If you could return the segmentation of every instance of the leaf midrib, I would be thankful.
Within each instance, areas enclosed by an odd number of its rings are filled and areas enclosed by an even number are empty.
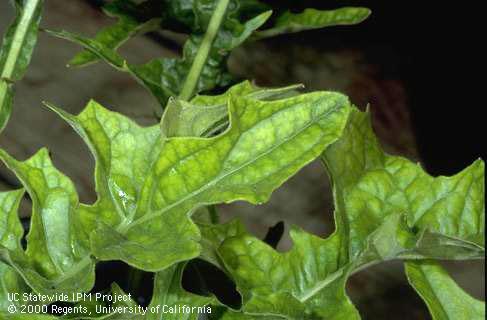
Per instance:
[[[291,136],[280,141],[281,142],[254,158],[246,162],[234,169],[229,171],[226,173],[217,177],[200,188],[188,194],[188,195],[160,210],[146,215],[135,221],[129,225],[121,226],[117,227],[117,231],[122,232],[127,232],[129,229],[161,215],[167,212],[208,189],[220,181],[245,167],[246,167],[272,152],[276,149],[280,147],[285,143],[293,139],[304,131],[324,118],[328,117],[332,113],[345,106],[337,103],[322,115],[313,119],[307,123],[307,125],[298,130]],[[320,128],[320,129],[323,133],[324,129]]]
[[[327,276],[324,280],[317,282],[317,284],[313,287],[306,291],[304,294],[297,298],[302,304],[311,298],[331,283],[337,279],[343,274],[344,270],[343,268],[338,270]]]

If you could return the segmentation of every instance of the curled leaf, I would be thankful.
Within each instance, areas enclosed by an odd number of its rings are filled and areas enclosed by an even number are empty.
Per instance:
[[[1,198],[5,205],[0,208],[0,216],[5,227],[0,235],[0,239],[5,239],[0,244],[0,258],[16,270],[33,290],[42,294],[65,293],[69,295],[80,290],[87,291],[94,285],[94,264],[89,255],[89,249],[81,231],[79,227],[81,218],[77,211],[78,197],[71,180],[56,169],[51,162],[46,149],[42,149],[31,158],[25,161],[18,161],[9,156],[5,151],[0,150],[0,158],[16,175],[22,183],[31,197],[33,205],[30,230],[27,236],[27,251],[19,245],[23,232],[17,213],[18,204],[23,193],[18,191],[3,193]]]

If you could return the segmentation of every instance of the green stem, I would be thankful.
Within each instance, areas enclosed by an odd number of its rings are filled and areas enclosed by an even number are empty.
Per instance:
[[[219,0],[214,12],[209,23],[208,28],[192,64],[180,94],[179,98],[187,101],[192,98],[199,79],[200,75],[207,60],[211,47],[218,32],[225,15],[230,0]],[[218,223],[219,217],[214,204],[207,207],[212,223]]]
[[[208,57],[211,47],[220,27],[230,0],[219,0],[215,10],[212,16],[202,42],[199,48],[191,67],[180,94],[179,98],[187,101],[192,97],[198,82],[202,70]]]
[[[1,74],[1,78],[7,79],[11,79],[14,73],[22,48],[27,37],[27,34],[32,23],[32,20],[36,18],[36,11],[41,1],[42,0],[31,0],[26,2],[26,4],[23,10],[21,18],[15,30],[9,51],[8,52],[3,69]]]
[[[19,20],[15,20],[14,25],[10,28],[15,28],[9,46],[8,44],[2,48],[9,51],[3,52],[4,62],[0,71],[0,132],[3,130],[7,123],[11,113],[13,92],[11,83],[21,78],[23,71],[17,69],[19,59],[25,59],[25,57],[21,57],[22,49],[25,44],[32,22],[38,17],[37,12],[42,0],[31,0],[26,2]],[[9,41],[6,37],[3,41],[7,42]]]
[[[219,216],[215,205],[209,205],[207,208],[207,209],[209,213],[210,218],[210,222],[213,224],[218,224],[219,222]]]

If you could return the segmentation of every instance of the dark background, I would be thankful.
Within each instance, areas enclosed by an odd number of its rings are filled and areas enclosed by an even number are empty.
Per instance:
[[[456,2],[402,1],[266,1],[274,6],[289,7],[299,11],[307,7],[330,8],[348,5],[369,7],[373,14],[364,22],[351,30],[347,27],[342,27],[306,32],[295,35],[282,37],[281,41],[290,41],[311,43],[326,50],[341,46],[349,48],[354,47],[364,51],[370,62],[383,65],[384,77],[391,75],[402,79],[407,89],[411,116],[419,153],[429,172],[433,174],[454,174],[485,153],[482,138],[485,124],[484,109],[485,75],[484,77],[485,55],[482,43],[485,36],[482,12],[477,2],[470,1]],[[316,43],[316,39],[327,39]]]

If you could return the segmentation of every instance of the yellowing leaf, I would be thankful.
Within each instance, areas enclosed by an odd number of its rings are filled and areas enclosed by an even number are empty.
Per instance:
[[[4,151],[0,151],[0,157],[17,176],[32,198],[33,210],[26,252],[18,246],[20,232],[15,207],[2,211],[0,217],[10,225],[1,238],[16,237],[14,242],[2,243],[1,256],[4,261],[16,269],[33,289],[42,293],[88,291],[94,283],[94,263],[92,255],[101,260],[122,260],[135,267],[149,271],[160,271],[172,265],[198,256],[200,252],[200,232],[190,218],[193,211],[204,205],[241,200],[257,203],[265,202],[272,192],[303,166],[319,156],[322,151],[339,137],[345,125],[349,109],[347,97],[329,92],[316,92],[286,99],[263,101],[256,98],[229,95],[227,103],[230,121],[229,127],[223,134],[210,138],[188,137],[165,137],[158,125],[142,128],[124,116],[107,110],[94,102],[90,102],[84,111],[76,117],[56,108],[51,107],[74,128],[88,145],[96,161],[95,177],[98,200],[92,205],[80,204],[73,183],[53,166],[45,148],[27,161],[16,161]],[[10,192],[5,198],[13,197]]]
[[[9,239],[0,243],[0,258],[17,270],[31,288],[43,294],[64,293],[69,294],[75,291],[88,291],[94,284],[94,264],[91,259],[83,231],[79,228],[81,216],[78,211],[78,197],[71,180],[56,169],[51,162],[46,149],[41,149],[38,153],[28,160],[21,162],[12,158],[4,151],[0,149],[0,159],[14,172],[26,189],[32,199],[33,207],[30,231],[27,236],[28,246],[25,252],[20,245],[20,241],[23,231],[17,216],[18,203],[23,193],[13,192],[3,193],[1,197],[5,202],[11,205],[0,207],[0,215],[2,222],[6,221],[4,232],[0,235],[2,239]],[[12,196],[18,199],[13,202],[17,204],[12,207]]]

